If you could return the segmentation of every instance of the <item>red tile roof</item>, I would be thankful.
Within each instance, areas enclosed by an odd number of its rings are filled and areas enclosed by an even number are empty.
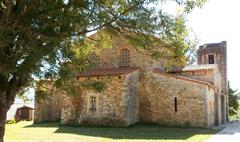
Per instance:
[[[84,77],[99,76],[105,76],[109,75],[110,76],[121,75],[125,75],[131,73],[140,69],[139,67],[127,67],[123,68],[102,68],[89,70],[85,72],[78,74],[77,77]]]
[[[215,64],[203,64],[199,65],[196,65],[186,66],[182,68],[175,68],[168,72],[172,72],[172,73],[176,72],[180,72],[195,71],[209,70],[213,70],[217,69],[217,65]]]
[[[153,69],[153,73],[155,73],[166,76],[171,77],[177,79],[179,79],[187,81],[196,83],[209,86],[210,87],[216,89],[216,87],[212,84],[211,83],[199,80],[190,78],[184,76],[176,75],[169,73],[163,72],[158,69]]]

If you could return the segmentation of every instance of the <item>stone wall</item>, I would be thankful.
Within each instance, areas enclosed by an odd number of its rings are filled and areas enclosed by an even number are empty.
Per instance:
[[[226,41],[224,41],[220,43],[208,44],[202,45],[198,50],[197,55],[198,53],[198,64],[208,64],[208,55],[214,55],[214,59],[216,65],[217,63],[221,76],[221,85],[223,92],[226,92],[223,94],[227,95],[227,61],[227,52]]]
[[[78,99],[82,97],[80,96],[74,96],[68,95],[64,95],[63,98],[63,102],[64,102],[61,109],[61,124],[76,124],[77,114],[75,110],[78,109],[82,110],[82,105],[83,101],[82,100],[77,103],[74,101],[80,100]]]
[[[178,73],[180,75],[195,79],[211,83],[214,83],[214,75],[213,70],[201,70],[199,71],[190,71]]]
[[[215,95],[214,88],[209,88],[206,93],[207,103],[207,118],[208,116],[207,123],[208,121],[207,126],[207,127],[211,127],[215,126],[215,114],[216,116],[215,112],[216,114],[215,107],[215,102],[216,104],[215,99],[214,93]]]
[[[130,54],[130,66],[136,66],[142,69],[125,75],[116,75],[100,77],[88,77],[91,80],[107,79],[107,89],[100,93],[95,92],[92,90],[85,90],[79,91],[79,95],[75,96],[64,95],[53,88],[46,100],[40,100],[36,99],[35,106],[35,122],[48,121],[55,121],[61,118],[61,124],[68,124],[94,125],[117,126],[128,126],[137,122],[144,122],[157,123],[165,125],[173,125],[205,127],[210,127],[217,123],[224,122],[224,119],[227,114],[226,111],[227,103],[225,98],[220,97],[222,87],[221,83],[225,84],[225,77],[222,81],[220,77],[226,75],[225,64],[226,57],[224,45],[222,49],[206,50],[202,47],[198,52],[198,64],[205,64],[207,61],[206,56],[214,52],[218,65],[220,62],[220,73],[216,70],[209,70],[189,72],[183,72],[179,75],[192,79],[204,81],[206,83],[198,83],[198,81],[188,81],[169,74],[165,75],[151,72],[153,68],[163,69],[163,61],[158,61],[154,60],[144,51],[132,46],[126,39],[121,36],[112,37],[113,47],[101,50],[97,58],[99,65],[93,68],[106,68],[119,67],[119,58],[121,49],[127,49]],[[90,97],[96,98],[96,111],[90,110]],[[218,92],[214,91],[213,85],[218,88]],[[80,79],[89,79],[86,77]],[[209,85],[205,84],[212,83]]]
[[[225,95],[221,95],[221,123],[226,123],[227,119],[227,112],[229,112],[225,110],[227,110],[227,101],[228,97]]]
[[[138,102],[137,93],[138,85],[137,87],[138,77],[138,71],[127,75],[113,76],[107,76],[108,80],[106,84],[107,85],[107,89],[101,93],[97,93],[91,90],[85,90],[79,93],[79,95],[74,97],[65,96],[63,108],[62,107],[61,122],[63,124],[69,124],[92,125],[116,126],[128,126],[137,122],[138,120]],[[96,111],[90,111],[90,97],[95,95],[97,103]],[[92,77],[89,79],[97,79],[97,77]]]
[[[228,120],[228,99],[227,101],[228,95],[227,91],[228,92],[227,86],[228,86],[227,80],[228,82],[227,75],[227,46],[226,41],[221,41],[223,42],[217,43],[207,44],[200,46],[197,52],[198,60],[198,64],[208,64],[208,55],[214,55],[214,61],[218,66],[219,71],[221,76],[221,89],[218,93],[220,92],[223,96],[224,95],[226,96],[222,99],[220,99],[221,105],[224,109],[220,109],[222,110],[221,114],[225,114],[220,116],[224,117],[226,118],[221,118],[223,123],[224,122],[227,120]],[[225,97],[227,99],[224,99]]]
[[[221,123],[221,97],[220,99],[221,95],[217,94],[215,94],[215,126],[219,126]]]
[[[113,36],[112,43],[112,48],[109,48],[101,50],[100,57],[101,60],[100,67],[105,68],[118,67],[119,62],[119,58],[120,52],[122,49],[126,49],[129,51],[130,55],[130,66],[135,66],[140,67],[144,70],[147,70],[158,67],[162,67],[163,65],[163,61],[159,61],[155,60],[149,55],[148,51],[145,51],[141,48],[132,46],[123,36]]]
[[[208,82],[213,84],[213,85],[217,87],[217,94],[221,95],[221,75],[218,69],[218,68],[213,69],[215,70],[203,70],[189,71],[177,73],[174,73],[178,75],[184,76],[195,79],[202,81]]]
[[[128,74],[126,77],[126,81],[125,79],[124,85],[126,86],[127,90],[125,90],[124,105],[126,105],[127,114],[125,115],[127,116],[126,119],[128,125],[134,124],[134,123],[138,122],[139,118],[138,119],[139,107],[139,100],[138,96],[139,82],[139,74],[138,72],[134,72],[136,73]]]
[[[156,73],[147,73],[141,78],[140,82],[141,82],[139,94],[140,97],[139,111],[140,122],[151,122],[160,124],[165,125],[178,125],[187,126],[208,127],[214,125],[214,119],[212,111],[213,109],[210,111],[210,107],[208,104],[208,99],[212,103],[214,98],[213,93],[209,86],[197,83],[191,82],[181,79],[179,79],[170,75],[164,75]],[[175,109],[175,97],[177,100],[177,112]]]
[[[63,102],[62,100],[63,92],[60,92],[56,90],[57,89],[50,86],[52,85],[48,85],[49,91],[47,91],[44,98],[36,97],[35,98],[34,118],[34,123],[43,122],[52,122],[60,120],[61,109]]]

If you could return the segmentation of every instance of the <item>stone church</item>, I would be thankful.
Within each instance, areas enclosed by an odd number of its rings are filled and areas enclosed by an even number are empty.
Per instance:
[[[107,80],[106,84],[107,88],[103,92],[99,93],[92,90],[81,90],[77,96],[64,95],[64,93],[53,88],[51,92],[47,94],[49,98],[43,100],[36,97],[35,102],[35,110],[34,119],[35,123],[60,120],[61,124],[93,125],[116,126],[125,127],[137,123],[154,123],[162,125],[176,126],[211,127],[225,123],[228,119],[228,107],[227,84],[227,55],[226,42],[206,44],[200,46],[197,52],[197,65],[187,66],[183,68],[174,69],[168,72],[163,71],[163,62],[154,60],[150,57],[140,53],[122,37],[117,37],[113,42],[113,47],[102,50],[99,55],[94,55],[96,62],[96,68],[77,74],[76,79],[80,81],[85,79],[92,80],[98,80],[104,78]]]

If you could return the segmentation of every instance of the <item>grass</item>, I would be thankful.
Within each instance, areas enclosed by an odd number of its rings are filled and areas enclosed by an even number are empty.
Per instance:
[[[61,126],[56,123],[52,123],[32,124],[32,122],[23,121],[16,124],[7,124],[6,127],[5,141],[8,142],[109,142],[113,141],[122,142],[144,142],[148,141],[165,142],[201,142],[205,140],[215,133],[217,131],[207,129],[193,128],[180,128],[162,127],[154,125],[135,125],[131,127],[127,128],[121,128],[99,127],[91,127],[71,126],[73,127],[67,126]]]

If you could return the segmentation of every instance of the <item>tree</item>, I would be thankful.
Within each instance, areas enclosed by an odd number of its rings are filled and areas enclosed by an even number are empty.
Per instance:
[[[238,111],[239,106],[240,94],[236,92],[238,91],[237,90],[233,90],[230,86],[230,84],[228,81],[228,88],[229,102],[229,113],[232,117],[232,115],[236,115]]]
[[[67,82],[70,75],[66,72],[68,67],[64,62],[69,62],[75,66],[79,71],[86,69],[89,63],[87,62],[88,46],[84,40],[88,38],[87,34],[104,28],[109,33],[117,32],[123,34],[129,31],[132,33],[141,33],[141,36],[134,36],[134,34],[127,34],[126,36],[133,44],[137,44],[142,47],[150,51],[152,56],[156,57],[168,58],[170,64],[176,62],[180,63],[185,61],[185,53],[189,50],[188,33],[185,24],[184,15],[190,12],[193,8],[202,6],[205,0],[175,0],[176,4],[184,8],[182,14],[178,16],[170,15],[162,9],[166,0],[106,0],[102,1],[96,0],[36,0],[32,1],[22,0],[0,0],[0,142],[3,142],[6,114],[8,110],[13,103],[16,95],[26,87],[32,84],[35,78],[47,78],[51,77],[58,78],[62,78],[62,80]],[[161,49],[167,49],[171,52],[170,56],[166,57],[164,53],[150,48],[153,42],[159,42],[154,38],[148,38],[153,36],[160,38],[165,44]],[[162,5],[157,8],[153,6],[158,5]],[[107,41],[103,37],[102,42]]]

